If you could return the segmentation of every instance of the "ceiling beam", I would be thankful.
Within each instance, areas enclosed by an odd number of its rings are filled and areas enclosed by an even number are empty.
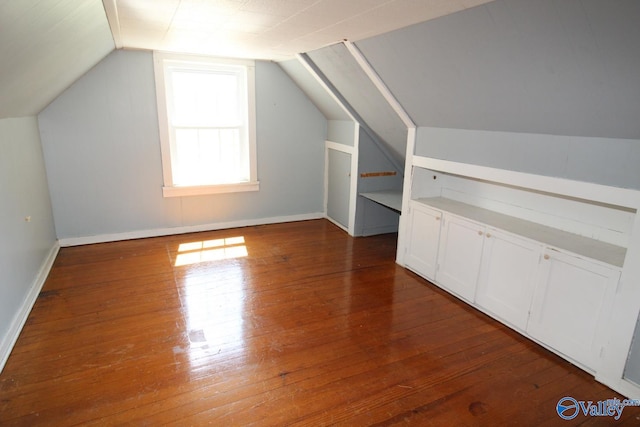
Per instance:
[[[117,9],[116,0],[103,0],[103,4],[112,35],[116,49],[121,49],[123,46],[122,37],[119,18]]]

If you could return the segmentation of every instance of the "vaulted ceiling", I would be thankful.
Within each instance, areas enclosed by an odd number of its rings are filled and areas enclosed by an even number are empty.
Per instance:
[[[12,1],[0,1],[0,118],[30,116],[37,114],[71,84],[114,49],[114,44],[101,0],[14,0]]]
[[[490,0],[208,0],[104,0],[105,6],[116,43],[119,47],[176,51],[209,54],[221,56],[237,56],[275,60],[289,58],[297,53],[307,52],[345,39],[358,40],[431,19],[485,3]]]
[[[491,0],[149,0],[9,0],[0,2],[0,118],[36,115],[79,77],[116,48],[161,50],[262,59],[280,60],[346,39],[355,41],[486,3]]]

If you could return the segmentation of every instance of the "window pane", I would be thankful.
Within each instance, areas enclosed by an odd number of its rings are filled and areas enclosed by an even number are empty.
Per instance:
[[[240,138],[241,130],[237,129],[176,129],[175,134],[174,180],[174,184],[179,186],[194,185],[209,185],[248,182],[250,178],[249,173],[249,165],[246,159],[246,149]]]
[[[173,102],[174,112],[173,117],[173,126],[212,126],[216,127],[231,126],[238,126],[243,122],[240,102],[241,96],[239,89],[239,75],[232,73],[216,73],[200,71],[172,71]]]

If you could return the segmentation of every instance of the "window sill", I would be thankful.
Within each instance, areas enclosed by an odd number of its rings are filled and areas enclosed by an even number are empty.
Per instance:
[[[215,185],[195,186],[186,186],[182,187],[178,186],[163,186],[163,197],[174,197],[195,196],[216,194],[255,191],[259,191],[259,181],[252,182],[228,184]]]

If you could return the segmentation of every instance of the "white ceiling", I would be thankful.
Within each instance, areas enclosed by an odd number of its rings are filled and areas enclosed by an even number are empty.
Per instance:
[[[308,52],[345,39],[356,41],[485,3],[490,0],[0,0],[0,118],[36,115],[63,91],[115,48],[125,48],[187,52],[223,56],[278,60],[287,59],[298,53]]]
[[[489,2],[491,0],[103,0],[117,47],[185,52],[220,56],[247,57],[259,59],[284,60],[298,53],[311,51],[347,39],[352,42]]]

